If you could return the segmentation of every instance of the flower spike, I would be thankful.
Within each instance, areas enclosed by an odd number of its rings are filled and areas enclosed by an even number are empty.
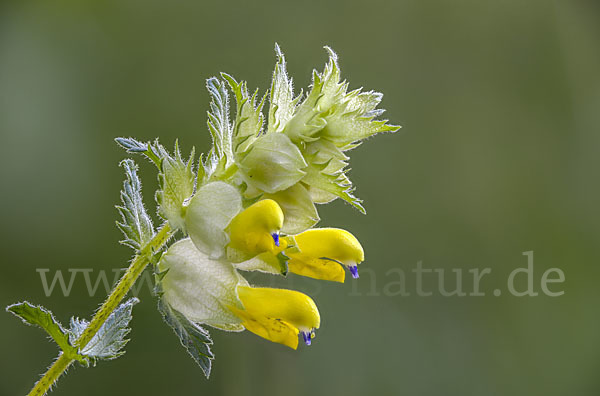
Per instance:
[[[334,228],[311,229],[321,220],[315,204],[326,204],[340,197],[365,214],[362,201],[354,195],[355,187],[348,176],[349,152],[374,134],[397,131],[399,127],[379,118],[384,110],[377,108],[383,96],[375,91],[349,90],[350,84],[342,78],[337,56],[328,46],[329,59],[322,73],[314,71],[311,87],[304,93],[295,94],[282,51],[276,46],[277,60],[270,90],[261,96],[259,90],[249,91],[246,83],[224,73],[208,79],[206,86],[212,99],[207,123],[213,147],[198,159],[193,152],[187,161],[183,159],[177,141],[172,154],[158,142],[142,142],[132,138],[116,138],[117,142],[129,153],[143,155],[158,167],[159,189],[156,193],[157,213],[165,222],[155,229],[144,206],[135,164],[129,159],[124,160],[127,176],[121,196],[119,228],[125,235],[124,243],[135,250],[131,265],[90,322],[71,318],[71,329],[63,329],[48,310],[25,303],[14,304],[6,308],[28,323],[44,327],[63,352],[29,394],[44,395],[75,359],[83,364],[120,356],[131,314],[131,303],[118,304],[147,265],[153,266],[158,309],[166,324],[172,328],[183,346],[208,378],[214,356],[211,350],[212,341],[204,325],[231,332],[248,330],[268,340],[296,349],[301,335],[305,344],[310,345],[320,322],[319,312],[311,297],[297,291],[251,286],[239,271],[254,271],[285,276],[290,272],[318,279],[344,282],[346,267],[354,278],[358,278],[358,264],[364,260],[364,251],[358,240],[350,232]],[[235,101],[235,118],[230,111],[230,98]],[[262,112],[268,102],[268,116]]]

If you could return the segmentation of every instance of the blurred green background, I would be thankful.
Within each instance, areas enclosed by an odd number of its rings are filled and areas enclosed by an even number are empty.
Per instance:
[[[212,332],[216,356],[211,379],[206,380],[157,313],[154,299],[145,288],[134,311],[132,339],[123,358],[88,369],[74,367],[59,383],[56,395],[215,395],[390,394],[423,395],[596,395],[600,394],[600,291],[600,179],[600,4],[596,1],[368,1],[227,2],[124,0],[100,2],[4,2],[0,7],[0,204],[2,263],[0,306],[26,299],[52,309],[64,324],[72,314],[87,318],[104,299],[104,291],[90,297],[80,276],[70,296],[45,296],[36,268],[109,270],[126,266],[131,251],[117,244],[120,236],[113,223],[123,176],[117,162],[126,156],[112,140],[119,135],[160,140],[170,146],[177,137],[187,152],[193,145],[201,152],[208,150],[206,79],[223,70],[265,92],[275,63],[274,42],[281,44],[297,88],[309,86],[311,69],[322,69],[327,57],[321,46],[330,44],[339,54],[343,76],[351,85],[383,92],[387,118],[404,126],[400,133],[375,137],[351,153],[351,176],[366,203],[367,217],[339,201],[320,209],[323,225],[348,228],[360,239],[367,253],[362,278],[342,285],[290,277],[283,284],[312,294],[322,314],[322,326],[312,346],[293,351],[246,333]],[[56,349],[40,330],[25,326],[8,313],[0,313],[0,395],[24,394],[55,357]],[[411,271],[421,259],[425,268],[452,269],[490,268],[493,272],[481,282],[485,297],[418,297]],[[535,288],[539,293],[541,273],[550,268],[561,268],[567,280],[550,288],[566,292],[561,296],[514,297],[505,292],[509,272],[527,264],[522,252],[535,251]],[[408,296],[392,296],[384,292],[398,268],[406,272]],[[151,164],[141,163],[147,205],[151,207],[156,180]],[[426,276],[426,289],[435,290],[438,279]],[[498,298],[491,293],[497,288],[504,292]],[[463,288],[471,290],[467,276]]]

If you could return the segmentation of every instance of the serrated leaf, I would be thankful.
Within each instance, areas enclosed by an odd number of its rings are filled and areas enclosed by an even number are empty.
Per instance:
[[[348,92],[348,83],[340,80],[340,70],[338,65],[337,56],[329,47],[325,47],[329,54],[329,60],[322,73],[313,72],[313,81],[311,89],[305,100],[298,107],[295,113],[286,126],[284,131],[295,143],[315,141],[320,138],[326,138],[332,141],[339,147],[345,146],[351,143],[365,139],[377,133],[396,131],[401,127],[387,124],[387,120],[375,120],[384,110],[375,108],[382,99],[382,94],[371,91],[362,93],[360,89]]]
[[[21,319],[26,324],[42,328],[56,343],[66,355],[81,362],[84,362],[84,357],[79,354],[77,349],[70,344],[69,334],[55,318],[51,312],[42,306],[35,306],[27,302],[20,302],[22,303],[12,304],[5,309]]]
[[[314,136],[326,126],[326,116],[332,112],[332,106],[341,101],[347,88],[347,83],[340,83],[340,72],[337,63],[337,55],[330,49],[326,47],[330,56],[329,61],[326,65],[323,74],[313,70],[313,80],[311,88],[306,98],[298,107],[294,115],[287,124],[284,131],[295,143],[315,141],[319,138]]]
[[[91,340],[84,346],[80,349],[80,353],[93,359],[108,360],[117,358],[125,353],[122,349],[129,340],[125,338],[131,329],[128,326],[132,318],[132,307],[140,300],[134,297],[123,303],[114,311],[110,315]],[[73,317],[70,321],[70,341],[73,345],[90,323],[89,322]]]
[[[232,148],[232,130],[229,119],[229,111],[228,94],[224,83],[215,77],[207,79],[206,85],[212,100],[210,104],[210,109],[207,123],[212,139],[213,145],[205,164],[206,175],[210,176],[216,172],[219,167],[226,169],[234,162],[234,158]]]
[[[147,213],[143,204],[141,192],[141,184],[137,174],[137,166],[132,159],[127,159],[122,161],[120,165],[125,169],[127,179],[123,182],[123,188],[121,195],[122,206],[116,206],[121,216],[121,221],[116,223],[118,227],[123,233],[126,238],[120,242],[138,251],[144,245],[151,240],[154,235],[154,228],[151,220]]]
[[[261,99],[260,103],[256,104],[258,96],[258,90],[255,91],[252,96],[249,96],[245,81],[238,82],[231,76],[225,73],[221,73],[222,77],[226,80],[235,96],[236,102],[236,118],[233,127],[232,137],[233,151],[237,157],[247,151],[250,146],[261,134],[264,121],[262,110],[266,99],[266,95]]]
[[[326,139],[318,139],[320,140],[306,144],[303,152],[308,162],[315,164],[322,164],[329,163],[327,171],[333,172],[341,170],[347,166],[347,162],[350,158],[343,152],[355,147],[353,146],[337,147],[334,143]]]
[[[320,135],[324,136],[333,141],[339,146],[344,146],[353,142],[362,140],[379,133],[396,131],[401,127],[393,125],[388,125],[386,120],[374,120],[374,118],[382,114],[385,110],[376,108],[382,98],[382,94],[374,91],[362,92],[355,90],[345,95],[343,100],[327,118],[327,123]]]
[[[162,146],[158,146],[161,159],[161,168],[158,176],[159,180],[159,188],[156,193],[156,200],[158,204],[158,211],[159,215],[170,222],[171,226],[175,229],[184,229],[185,203],[193,194],[195,190],[197,176],[194,171],[193,163],[194,155],[193,147],[189,158],[186,162],[182,159],[177,140],[172,157]]]
[[[201,368],[207,378],[210,376],[212,362],[214,356],[210,349],[212,342],[208,331],[199,325],[190,321],[183,315],[169,306],[169,304],[161,297],[158,298],[158,309],[165,322],[170,326],[179,338],[181,343],[187,351]]]
[[[312,197],[313,194],[312,189],[316,189],[316,194],[320,194],[323,191],[333,195],[342,199],[349,203],[365,215],[366,211],[362,205],[362,201],[353,195],[354,188],[344,172],[341,171],[333,174],[329,174],[324,171],[329,164],[311,164],[305,169],[306,175],[301,181],[309,186],[308,190]],[[316,197],[312,199],[318,202],[320,202]]]
[[[121,146],[129,153],[145,153],[148,149],[148,144],[139,141],[131,137],[127,138],[118,137],[114,140]]]
[[[298,103],[302,95],[294,98],[293,89],[293,81],[287,74],[285,57],[278,44],[275,44],[275,51],[278,59],[273,74],[270,95],[270,104],[268,120],[268,129],[267,133],[278,132],[283,131],[287,123],[293,116]]]
[[[114,140],[129,153],[137,153],[142,154],[150,160],[160,169],[160,159],[154,144],[144,143],[130,137],[128,138],[119,137]]]
[[[308,187],[309,193],[313,202],[318,203],[328,203],[339,197],[351,202],[360,204],[360,201],[352,195],[353,186],[346,174],[347,161],[349,157],[345,155],[343,151],[346,151],[355,147],[357,145],[349,145],[342,147],[338,147],[332,142],[323,138],[316,141],[306,144],[303,153],[307,161],[310,165],[307,171],[307,176],[303,181]]]

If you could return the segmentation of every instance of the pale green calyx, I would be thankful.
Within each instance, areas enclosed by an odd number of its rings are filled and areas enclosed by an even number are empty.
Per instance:
[[[262,197],[276,201],[282,209],[284,217],[283,227],[280,230],[286,234],[294,234],[299,233],[317,224],[320,219],[317,210],[309,193],[302,183],[297,183],[289,188],[272,194],[266,194]]]
[[[185,221],[186,229],[192,241],[199,250],[215,260],[225,255],[225,247],[230,241],[225,229],[230,222],[242,209],[242,197],[236,188],[229,184],[221,181],[215,181],[204,185],[199,188],[187,207]]]
[[[198,250],[190,239],[187,238],[174,243],[162,257],[158,267],[159,271],[164,274],[160,282],[162,296],[172,308],[184,315],[191,321],[230,331],[243,331],[240,320],[226,307],[236,306],[242,308],[236,291],[238,285],[247,285],[246,281],[241,277],[230,263],[222,260],[213,260]]]
[[[301,180],[307,173],[303,170],[308,166],[301,152],[297,146],[291,142],[287,136],[281,133],[271,133],[260,137],[253,143],[247,154],[242,157],[239,161],[239,168],[242,175],[243,179],[254,192],[261,193],[274,193],[289,188]]]

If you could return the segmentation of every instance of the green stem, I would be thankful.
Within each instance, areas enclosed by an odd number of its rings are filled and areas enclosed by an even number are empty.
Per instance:
[[[69,367],[73,360],[65,354],[61,353],[58,358],[39,381],[35,385],[31,392],[30,391],[29,396],[41,396],[46,394],[46,393],[58,379],[63,372]]]
[[[168,240],[174,233],[166,222],[156,235],[142,248],[118,283],[112,291],[101,307],[96,313],[83,333],[75,342],[75,346],[82,348],[86,346],[98,331],[110,315],[119,305],[148,264],[154,252],[162,248]],[[61,353],[59,357],[43,376],[35,385],[28,396],[42,396],[46,394],[52,386],[73,361],[73,359],[65,354]]]

